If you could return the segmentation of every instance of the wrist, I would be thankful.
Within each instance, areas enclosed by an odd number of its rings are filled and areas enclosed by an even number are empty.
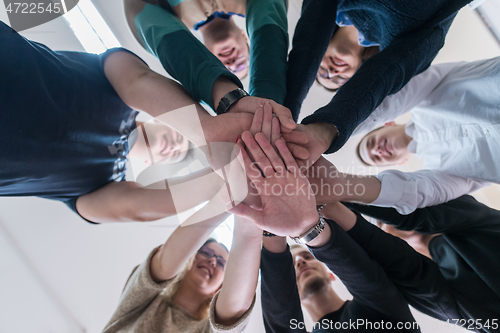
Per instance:
[[[305,220],[301,223],[301,226],[296,233],[299,233],[296,235],[290,235],[291,238],[297,238],[301,237],[309,231],[317,224],[318,224],[319,218],[319,213],[316,213],[316,214]]]
[[[274,237],[263,237],[262,244],[265,249],[269,252],[274,253],[282,253],[286,251],[287,249],[287,242],[285,237],[281,237],[278,236]]]
[[[316,238],[311,241],[305,244],[309,247],[319,247],[323,246],[330,241],[331,237],[331,229],[328,223],[326,223],[323,232],[316,237]]]
[[[324,151],[328,150],[328,149],[331,145],[338,135],[338,131],[336,126],[332,124],[326,123],[312,123],[307,125],[313,127],[314,131],[316,134],[320,142],[322,143]]]
[[[215,111],[219,104],[221,99],[229,92],[239,88],[239,86],[234,83],[231,79],[225,76],[220,76],[214,83],[212,89],[212,97],[214,105],[213,106]]]
[[[245,239],[254,239],[259,241],[260,242],[262,238],[262,230],[256,225],[251,221],[240,217],[235,216],[235,235],[238,235]]]
[[[355,201],[365,203],[370,203],[376,200],[380,194],[381,188],[381,184],[380,180],[373,176],[369,176],[345,175],[347,192],[345,191],[340,201]]]

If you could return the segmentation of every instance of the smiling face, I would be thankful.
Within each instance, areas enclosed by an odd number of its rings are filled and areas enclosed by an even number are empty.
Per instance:
[[[358,37],[358,30],[353,26],[346,26],[339,28],[330,41],[326,52],[321,62],[317,77],[319,83],[328,89],[338,89],[350,78],[351,78],[362,63],[364,47],[360,46],[357,41]]]
[[[293,257],[296,276],[296,282],[301,300],[305,299],[311,295],[322,290],[324,288],[330,286],[330,282],[334,279],[332,274],[329,272],[324,264],[314,258],[310,252],[305,247],[294,247],[291,251]]]
[[[220,287],[224,278],[225,265],[221,264],[228,260],[228,252],[222,245],[216,242],[210,242],[202,247],[195,257],[193,265],[186,275],[185,279],[191,280],[199,289],[200,293],[209,296],[213,296]],[[209,256],[213,254],[214,256]]]
[[[411,139],[405,132],[405,125],[398,125],[392,122],[379,129],[371,132],[362,139],[358,147],[360,156],[363,161],[369,165],[382,166],[400,164],[404,163],[411,154],[407,148]]]
[[[187,154],[189,149],[189,141],[183,136],[165,124],[156,121],[154,122],[147,122],[142,124],[141,128],[138,128],[138,135],[147,138],[147,142],[142,138],[135,143],[130,152],[134,159],[141,160],[150,165],[160,162],[167,164],[177,163],[183,160]]]
[[[228,20],[216,18],[202,29],[200,29],[204,38],[204,44],[210,52],[214,54],[231,72],[241,79],[245,77],[248,73],[249,59],[249,47],[247,38],[244,30],[239,29],[232,19]]]

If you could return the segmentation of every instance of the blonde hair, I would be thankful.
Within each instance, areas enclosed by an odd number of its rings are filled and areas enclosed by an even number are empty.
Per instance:
[[[196,253],[188,260],[179,273],[172,281],[169,285],[162,293],[167,301],[171,301],[179,289],[185,277],[188,272],[193,266],[195,259]],[[194,317],[198,320],[208,318],[210,305],[213,295],[212,296],[203,301],[199,309],[198,314]],[[219,243],[211,238],[204,243],[204,245],[214,242]],[[217,291],[222,287],[222,284],[220,285]]]

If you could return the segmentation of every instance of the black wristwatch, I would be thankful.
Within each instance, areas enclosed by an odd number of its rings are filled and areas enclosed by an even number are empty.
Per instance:
[[[250,95],[247,92],[242,89],[238,88],[226,94],[220,101],[216,110],[216,113],[219,115],[223,114],[227,112],[228,112],[232,105],[233,105],[242,98]]]

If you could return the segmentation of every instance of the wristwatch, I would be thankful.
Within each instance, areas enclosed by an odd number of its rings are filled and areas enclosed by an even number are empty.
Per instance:
[[[313,226],[307,231],[302,235],[298,237],[292,238],[290,238],[298,244],[305,244],[311,241],[317,237],[324,230],[326,221],[320,214],[318,223]]]
[[[228,112],[232,105],[233,105],[242,98],[250,95],[244,90],[239,88],[238,88],[226,94],[220,101],[216,110],[217,115],[220,115],[225,113]]]

